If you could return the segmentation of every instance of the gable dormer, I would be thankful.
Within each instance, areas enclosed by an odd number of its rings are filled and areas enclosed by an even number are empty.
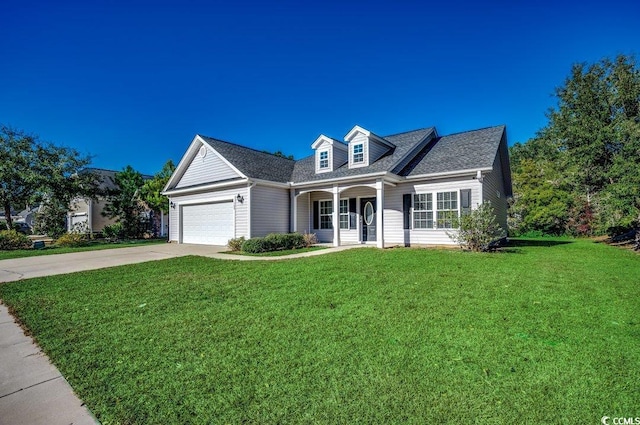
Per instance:
[[[312,145],[312,147],[315,151],[315,169],[316,173],[322,173],[332,171],[339,167],[347,161],[347,146],[343,143],[337,140],[331,138],[321,134]]]
[[[393,144],[369,131],[357,125],[343,138],[348,144],[348,160],[349,168],[355,168],[367,166],[371,164],[396,147]]]

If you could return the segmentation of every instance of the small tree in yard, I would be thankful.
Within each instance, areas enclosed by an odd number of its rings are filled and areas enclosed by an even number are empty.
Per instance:
[[[147,228],[148,218],[144,215],[145,209],[140,200],[140,196],[139,192],[144,183],[143,175],[130,166],[126,166],[123,171],[116,173],[114,182],[119,189],[108,195],[108,202],[103,213],[103,215],[116,219],[116,222],[122,224],[124,237],[137,239],[142,237]]]
[[[466,247],[474,252],[489,251],[493,249],[491,243],[506,237],[506,233],[502,227],[497,223],[494,210],[490,202],[485,202],[468,214],[463,215],[459,220],[459,230],[456,232],[448,233],[449,237],[462,247]]]

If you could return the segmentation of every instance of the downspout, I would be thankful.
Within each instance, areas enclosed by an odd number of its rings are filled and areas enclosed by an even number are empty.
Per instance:
[[[476,178],[480,184],[480,204],[475,207],[478,207],[482,204],[484,203],[484,198],[483,189],[484,187],[483,182],[483,178],[481,170],[477,170],[476,174]]]
[[[252,184],[248,185],[247,196],[247,218],[248,222],[247,225],[248,235],[247,239],[250,239],[252,236],[252,220],[251,222],[252,217],[251,210],[252,212],[251,193],[251,189],[256,186],[257,182],[250,182]]]
[[[92,217],[93,211],[93,200],[89,198],[88,207],[88,228],[90,235],[93,235],[93,215]]]

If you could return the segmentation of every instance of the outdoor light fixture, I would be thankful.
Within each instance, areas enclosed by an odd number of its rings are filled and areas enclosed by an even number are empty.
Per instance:
[[[244,197],[240,194],[238,194],[236,198],[239,203],[243,203],[244,199]]]
[[[175,209],[176,205],[173,201],[170,201],[170,207],[173,209]]]

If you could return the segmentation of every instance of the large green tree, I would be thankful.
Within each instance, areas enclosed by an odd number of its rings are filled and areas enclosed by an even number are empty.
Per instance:
[[[64,206],[64,215],[55,215],[64,223],[64,217],[68,208],[69,201],[76,196],[89,193],[94,189],[84,179],[78,177],[78,171],[90,163],[90,157],[81,155],[77,150],[42,142],[36,136],[2,125],[0,129],[0,205],[4,212],[8,228],[12,227],[11,213],[12,209],[23,209],[28,203],[43,202],[45,206],[55,203]]]
[[[161,194],[168,181],[175,169],[175,166],[172,160],[168,160],[164,165],[160,172],[154,175],[152,179],[145,181],[141,189],[141,197],[153,211],[161,211],[165,213],[169,212],[168,198],[164,195]]]
[[[114,183],[117,188],[107,195],[107,201],[103,214],[111,218],[122,224],[125,237],[134,238],[138,238],[142,237],[148,226],[148,218],[145,214],[145,209],[140,197],[140,191],[144,183],[143,175],[128,164],[122,171],[115,174]]]
[[[522,230],[533,230],[551,233],[591,234],[605,232],[609,227],[637,225],[640,212],[639,192],[640,134],[640,72],[633,57],[621,55],[612,60],[607,58],[592,64],[575,64],[563,85],[556,89],[557,106],[548,111],[548,123],[535,137],[524,144],[511,147],[515,198],[512,210],[512,220],[522,225]]]

